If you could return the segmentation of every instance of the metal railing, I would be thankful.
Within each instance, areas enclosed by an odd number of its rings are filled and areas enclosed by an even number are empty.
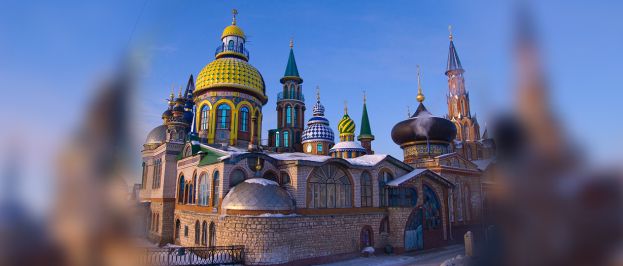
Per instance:
[[[250,59],[249,54],[249,53],[245,48],[237,46],[233,46],[233,47],[223,45],[219,45],[216,49],[215,52],[215,56],[220,53],[223,52],[229,51],[238,53],[242,54],[248,59]]]
[[[276,100],[280,101],[286,99],[290,99],[302,101],[304,102],[305,100],[305,98],[303,94],[302,93],[298,95],[295,93],[292,95],[289,94],[285,96],[283,92],[279,92],[277,96],[279,98]]]
[[[166,266],[173,265],[177,266],[204,265],[236,265],[234,264],[244,265],[244,246],[216,246],[212,247],[180,247],[158,248],[148,248],[145,253],[140,262],[141,265],[151,265]]]

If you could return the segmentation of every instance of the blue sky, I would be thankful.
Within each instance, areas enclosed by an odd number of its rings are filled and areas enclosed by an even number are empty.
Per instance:
[[[140,17],[145,1],[122,1],[3,1],[0,5],[0,83],[4,100],[0,117],[11,122],[10,130],[2,130],[3,147],[13,140],[22,141],[26,155],[33,165],[25,170],[27,175],[50,172],[56,150],[77,126],[98,82],[114,69],[122,54],[129,49],[142,52],[145,65],[138,102],[137,138],[142,140],[148,130],[158,125],[170,90],[184,85],[190,73],[196,75],[211,59],[223,28],[231,22],[231,8],[239,9],[238,22],[248,36],[252,64],[263,73],[270,99],[264,109],[264,130],[275,127],[275,100],[287,60],[289,39],[294,36],[296,57],[308,105],[313,105],[315,87],[320,85],[323,103],[334,129],[342,113],[344,100],[349,102],[349,112],[359,125],[363,90],[368,92],[368,109],[373,131],[377,139],[373,144],[375,151],[403,158],[400,149],[391,141],[390,132],[393,125],[406,117],[407,107],[416,108],[416,64],[421,65],[425,104],[433,114],[444,115],[447,111],[445,96],[447,88],[444,72],[448,49],[448,24],[454,25],[455,42],[463,65],[473,113],[477,114],[482,127],[494,111],[507,107],[513,102],[512,47],[514,1],[252,1],[148,1]],[[618,116],[623,110],[620,100],[623,96],[620,79],[621,45],[623,38],[622,2],[618,1],[533,1],[531,6],[538,30],[540,46],[552,91],[552,106],[573,139],[580,144],[591,160],[616,162],[623,158],[623,124]]]

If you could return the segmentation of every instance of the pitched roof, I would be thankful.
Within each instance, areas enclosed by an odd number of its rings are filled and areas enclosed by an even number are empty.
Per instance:
[[[290,51],[287,65],[284,76],[287,77],[292,77],[290,76],[296,77],[300,77],[299,74],[295,59],[293,51],[293,49],[290,49]]]
[[[448,58],[446,73],[452,70],[463,70],[458,54],[454,45],[453,41],[451,39],[450,44]]]
[[[366,137],[374,139],[374,137],[372,134],[369,120],[368,115],[366,103],[364,102],[362,114],[362,118],[360,131],[358,139],[361,139],[362,137]]]

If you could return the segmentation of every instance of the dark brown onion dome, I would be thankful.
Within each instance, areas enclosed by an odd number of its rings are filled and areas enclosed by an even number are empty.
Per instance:
[[[434,116],[420,103],[416,112],[409,118],[396,124],[393,128],[391,134],[392,139],[396,144],[401,145],[418,141],[437,141],[450,142],[455,139],[457,132],[455,125],[450,120],[443,118]]]

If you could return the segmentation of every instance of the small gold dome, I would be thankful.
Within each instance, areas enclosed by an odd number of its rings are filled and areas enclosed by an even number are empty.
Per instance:
[[[237,36],[242,38],[246,38],[245,37],[244,33],[241,28],[236,25],[232,24],[232,25],[227,26],[224,30],[222,34],[221,39],[227,36]]]
[[[197,77],[196,84],[196,92],[211,88],[222,87],[238,88],[254,94],[263,101],[267,100],[265,93],[265,84],[263,78],[258,70],[247,62],[237,58],[226,57],[217,59],[208,64],[202,69]]]

